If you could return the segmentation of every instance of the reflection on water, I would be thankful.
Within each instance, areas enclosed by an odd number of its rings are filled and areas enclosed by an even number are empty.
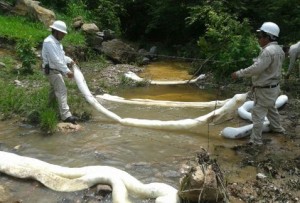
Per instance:
[[[81,123],[83,130],[69,134],[59,133],[50,136],[44,135],[37,129],[22,125],[14,121],[6,121],[0,122],[0,150],[10,150],[18,145],[17,154],[36,158],[54,164],[70,167],[79,167],[91,165],[106,165],[118,168],[126,171],[145,183],[154,182],[163,182],[178,188],[180,174],[179,170],[182,163],[194,156],[196,151],[203,147],[213,155],[215,151],[215,146],[222,145],[222,156],[218,157],[220,163],[229,167],[238,160],[229,148],[242,142],[242,140],[229,140],[222,138],[219,134],[222,129],[227,126],[237,126],[238,124],[227,122],[217,125],[209,125],[202,128],[199,134],[175,131],[169,131],[141,128],[121,125],[117,123],[104,121],[103,116],[95,112],[94,119],[86,123]],[[199,90],[196,86],[187,85],[183,86],[153,86],[120,91],[118,96],[151,99],[185,101],[208,101],[215,100],[216,91]],[[174,108],[151,106],[137,106],[125,104],[119,104],[104,102],[103,105],[108,109],[123,117],[169,120],[175,120],[198,117],[209,112],[214,109],[180,108]],[[70,193],[55,192],[41,186],[36,182],[13,179],[7,176],[1,175],[0,182],[11,189],[13,200],[22,200],[22,202],[61,202],[65,199],[74,200],[81,197],[82,192]]]

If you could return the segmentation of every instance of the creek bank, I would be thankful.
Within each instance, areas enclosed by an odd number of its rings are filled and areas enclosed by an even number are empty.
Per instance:
[[[280,108],[279,112],[281,116],[281,122],[287,133],[286,135],[270,133],[263,133],[264,145],[261,147],[254,147],[246,144],[233,147],[232,149],[241,160],[238,164],[239,164],[241,171],[236,171],[237,175],[250,168],[256,171],[257,176],[244,181],[234,180],[228,182],[227,188],[234,202],[299,202],[300,192],[300,136],[299,85],[299,79],[295,78],[288,81],[282,81],[281,87],[282,93],[287,95],[289,99],[287,104]],[[230,86],[237,91],[245,91],[244,87]],[[222,156],[222,149],[218,155],[216,156]],[[279,142],[274,141],[274,138],[278,139],[281,141]],[[222,168],[226,170],[230,173],[230,169]],[[221,148],[224,146],[218,146]]]
[[[287,132],[287,136],[283,136],[274,134],[264,134],[266,145],[259,149],[253,148],[246,145],[237,146],[231,149],[241,158],[239,165],[241,171],[231,171],[233,169],[220,166],[224,172],[225,178],[228,173],[238,173],[242,171],[247,167],[253,167],[256,172],[263,174],[267,177],[259,180],[255,176],[243,181],[228,181],[227,186],[231,200],[230,202],[299,202],[300,181],[299,177],[300,161],[299,153],[300,149],[299,134],[300,125],[299,100],[296,95],[299,95],[299,85],[296,80],[291,79],[282,85],[283,92],[288,95],[289,99],[288,104],[283,107],[280,111],[283,125]],[[109,92],[112,87],[116,88],[120,86],[122,77],[125,72],[130,71],[138,73],[144,68],[126,64],[121,64],[115,65],[109,62],[104,67],[98,63],[81,62],[80,65],[81,69],[85,76],[91,90],[94,94],[98,94],[102,92]],[[237,92],[245,92],[246,90],[241,84],[228,87]],[[272,142],[272,136],[280,136],[284,140],[283,144]],[[80,194],[94,194],[91,189],[89,192],[83,192]],[[217,155],[213,156],[222,156],[222,148]],[[96,198],[100,198],[98,195]]]

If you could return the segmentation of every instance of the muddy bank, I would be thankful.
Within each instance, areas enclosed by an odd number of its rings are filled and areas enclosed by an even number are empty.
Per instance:
[[[265,145],[259,148],[246,145],[248,138],[245,139],[245,144],[230,149],[242,160],[238,164],[239,171],[234,171],[230,168],[220,165],[221,169],[224,171],[224,175],[229,174],[240,174],[250,169],[258,175],[253,177],[248,177],[244,180],[232,177],[227,181],[227,188],[230,198],[230,202],[299,202],[300,194],[300,143],[299,139],[300,135],[300,112],[299,89],[298,79],[294,78],[282,83],[282,92],[289,97],[288,103],[280,109],[281,119],[283,126],[287,131],[287,135],[275,134],[268,133],[264,134],[264,139]],[[107,91],[106,87],[112,86],[116,87],[121,84],[120,80],[125,72],[130,71],[138,73],[144,68],[127,65],[111,65],[99,70],[99,74],[91,74],[92,66],[82,64],[82,69],[88,80],[92,82],[90,87],[98,94]],[[227,87],[238,93],[249,91],[247,85],[236,84],[232,84]],[[212,155],[215,157],[222,156],[224,150],[229,150],[219,146],[218,154]],[[105,84],[104,89],[96,84],[104,78]],[[281,144],[271,140],[273,136],[281,140]],[[209,80],[204,80],[203,83],[208,84]],[[234,119],[238,120],[241,119],[237,117]]]
[[[241,160],[238,164],[241,170],[236,172],[237,175],[250,170],[255,171],[257,177],[251,177],[241,181],[237,177],[236,182],[233,177],[228,183],[227,188],[232,198],[232,202],[299,202],[300,192],[300,117],[299,84],[299,79],[294,78],[288,81],[282,81],[281,90],[282,88],[282,94],[286,94],[289,98],[289,102],[279,110],[281,117],[282,126],[286,129],[287,133],[286,135],[270,133],[264,133],[263,136],[265,145],[258,147],[254,147],[246,144],[235,147],[231,149]],[[223,168],[226,172],[231,173],[229,168]],[[242,88],[240,87],[231,87],[237,90]],[[274,138],[278,139],[281,141],[279,142],[274,141]],[[220,150],[220,157],[222,154],[222,150]],[[249,139],[245,139],[245,143]]]
[[[300,178],[299,170],[300,168],[300,144],[299,140],[300,132],[300,123],[299,119],[300,115],[299,92],[299,82],[292,79],[282,86],[283,93],[289,95],[289,101],[280,111],[282,122],[287,132],[286,136],[268,133],[264,134],[266,144],[260,148],[255,148],[244,145],[236,146],[230,149],[223,146],[217,146],[216,154],[211,155],[218,160],[218,157],[223,156],[224,152],[229,150],[235,153],[241,160],[233,167],[220,163],[220,167],[224,174],[227,183],[226,187],[230,198],[230,202],[299,202]],[[95,94],[100,94],[112,91],[122,85],[122,78],[125,72],[130,71],[138,73],[144,68],[126,64],[122,65],[114,65],[109,63],[104,66],[97,62],[93,63],[92,62],[86,63],[81,62],[80,67],[86,78],[88,84],[91,90]],[[67,200],[71,202],[77,201],[96,202],[101,202],[100,198],[95,188],[90,189],[92,190],[79,192],[79,197],[75,200]],[[227,87],[238,93],[247,91],[247,87],[240,84],[235,86],[231,85]],[[249,170],[254,171],[258,176],[244,178]],[[280,142],[273,141],[275,137],[281,140]],[[207,84],[210,81],[202,81]],[[237,116],[235,120],[241,120]],[[6,195],[6,191],[4,187],[3,191]]]

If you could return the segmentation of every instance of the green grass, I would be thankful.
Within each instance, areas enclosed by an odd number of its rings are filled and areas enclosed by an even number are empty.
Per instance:
[[[57,123],[59,122],[60,118],[57,104],[50,106],[48,104],[49,82],[36,65],[34,68],[34,73],[30,75],[25,75],[17,73],[14,69],[15,64],[17,63],[16,58],[7,56],[0,59],[0,61],[5,63],[6,67],[0,69],[0,87],[1,91],[0,98],[0,119],[4,120],[16,117],[22,117],[24,122],[39,126],[44,131],[51,133],[55,132]],[[65,79],[68,90],[68,102],[73,114],[81,118],[86,120],[90,119],[91,111],[82,95],[80,94],[75,82],[67,79]],[[14,84],[14,80],[19,80],[23,86],[18,86]]]
[[[49,28],[45,27],[41,22],[34,22],[29,19],[25,17],[9,15],[0,15],[0,23],[1,27],[0,32],[0,36],[9,39],[17,41],[18,40],[26,39],[31,38],[35,44],[42,44],[44,38],[48,36],[51,32],[50,32]],[[68,25],[69,29],[68,28],[68,33],[62,42],[63,44],[81,46],[85,45],[85,39],[82,33],[80,32],[76,32],[71,29],[70,30],[71,25]]]
[[[15,86],[11,84],[7,84],[7,83],[1,80],[0,83],[0,88],[2,91],[2,93],[0,95],[0,107],[1,111],[4,115],[4,117],[10,117],[10,115],[8,114],[15,113],[20,113],[22,105],[22,101],[21,103],[20,101],[24,100],[25,95],[26,95],[24,91],[18,90]]]
[[[6,66],[0,69],[0,87],[1,91],[0,98],[0,120],[9,119],[13,117],[22,117],[25,122],[39,126],[44,131],[51,133],[55,132],[56,126],[60,119],[57,105],[51,106],[48,105],[49,82],[41,71],[39,66],[40,62],[38,58],[38,63],[31,63],[33,70],[33,74],[24,74],[17,68],[22,62],[20,57],[17,56],[17,47],[16,50],[12,50],[2,53],[0,58],[0,62],[4,63]],[[40,22],[34,22],[27,18],[18,16],[9,15],[5,16],[0,14],[0,37],[16,43],[20,41],[30,39],[36,45],[41,45],[45,37],[46,37],[52,32]],[[83,119],[88,120],[91,115],[91,111],[88,107],[87,103],[79,92],[75,83],[71,82],[66,79],[66,83],[68,88],[68,102],[72,113]],[[69,25],[68,33],[62,42],[66,46],[76,46],[76,47],[85,45],[85,38],[81,32],[77,32],[71,29]],[[18,80],[21,81],[22,86],[18,86],[14,84],[14,80]],[[67,18],[66,18],[65,22],[69,22]]]
[[[42,23],[35,22],[30,22],[27,18],[18,16],[6,16],[0,15],[0,21],[1,27],[0,32],[0,36],[15,40],[22,39],[27,39],[29,36],[37,42],[41,42],[42,41],[44,37],[46,37],[49,32],[43,25]]]

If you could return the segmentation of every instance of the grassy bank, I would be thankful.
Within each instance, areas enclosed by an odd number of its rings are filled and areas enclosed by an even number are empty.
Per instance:
[[[50,31],[38,22],[33,22],[25,17],[15,16],[6,16],[0,15],[0,21],[1,27],[0,32],[0,36],[3,40],[2,45],[6,40],[14,43],[10,51],[6,50],[0,53],[0,62],[4,64],[0,69],[0,88],[2,92],[0,96],[0,119],[9,119],[16,116],[21,117],[23,121],[31,124],[40,126],[43,131],[53,133],[56,128],[56,124],[60,121],[57,104],[48,104],[48,100],[49,84],[46,78],[40,69],[41,59],[35,54],[33,48],[37,48],[41,46],[44,38],[50,34]],[[68,102],[73,114],[85,120],[89,118],[91,113],[84,99],[79,93],[75,81],[66,79],[65,81],[68,89]],[[80,46],[85,46],[85,38],[80,32],[70,31],[70,34],[66,35],[62,43],[71,46],[73,45]],[[27,69],[31,71],[23,71]]]
[[[25,17],[11,15],[5,16],[7,15],[0,15],[0,26],[1,24],[0,35],[1,37],[16,41],[30,38],[33,42],[35,44],[40,45],[43,41],[44,38],[50,34],[50,30],[44,26],[41,22],[34,22],[29,19]],[[76,32],[72,30],[70,25],[68,25],[68,28],[69,32],[66,36],[63,41],[64,44],[82,46],[86,45],[85,44],[85,39],[83,35],[79,32]]]
[[[19,62],[16,56],[8,56],[1,57],[0,62],[4,63],[5,67],[0,68],[0,90],[1,88],[0,101],[1,119],[9,119],[13,117],[20,117],[24,122],[40,126],[41,129],[49,133],[53,133],[56,128],[56,124],[60,121],[57,103],[49,104],[48,102],[49,84],[46,78],[40,70],[38,65],[34,66],[34,70],[33,74],[27,74],[25,75],[21,74],[18,68],[17,69]],[[73,114],[77,115],[84,120],[89,119],[91,112],[83,97],[79,92],[74,80],[70,80],[66,79],[65,81],[68,89],[68,101]]]

